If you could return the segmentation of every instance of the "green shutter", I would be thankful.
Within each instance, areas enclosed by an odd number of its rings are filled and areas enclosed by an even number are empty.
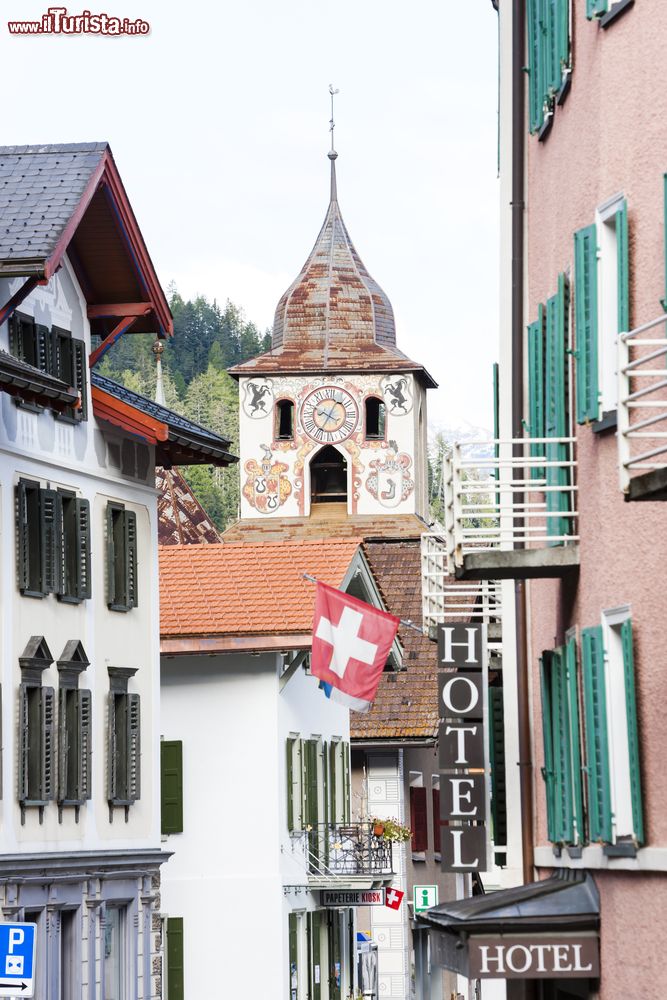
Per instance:
[[[8,325],[9,331],[9,340],[10,352],[15,358],[23,359],[24,355],[23,332],[23,328],[18,316],[15,312],[9,319]]]
[[[21,591],[30,590],[30,532],[28,508],[28,484],[24,481],[20,481],[17,485],[15,490],[16,502],[16,523],[18,570],[18,584]]]
[[[318,776],[318,739],[307,739],[305,743],[306,772],[305,789],[305,811],[304,818],[306,824],[316,827],[319,821],[319,799]]]
[[[22,803],[29,798],[29,753],[30,739],[28,690],[26,685],[22,683],[19,688],[19,696],[18,761],[18,800]]]
[[[107,562],[107,603],[110,607],[114,604],[116,599],[115,586],[115,568],[116,554],[114,540],[114,509],[111,504],[107,504],[106,513],[106,540]]]
[[[166,1000],[184,1000],[184,951],[183,928],[183,918],[169,917],[166,922],[167,952],[167,993]]]
[[[68,796],[67,778],[68,772],[69,755],[71,749],[68,728],[68,717],[67,713],[68,697],[72,692],[65,688],[60,688],[58,695],[59,706],[58,717],[58,745],[57,750],[58,772],[58,792],[57,797],[59,802],[67,800]]]
[[[81,803],[91,798],[92,777],[91,772],[92,730],[92,695],[90,690],[84,689],[77,692],[78,710],[78,749],[76,798]]]
[[[297,739],[293,737],[288,737],[286,741],[286,785],[287,807],[287,818],[288,830],[292,831],[296,829],[295,824],[294,776],[294,747]]]
[[[77,499],[75,503],[76,521],[76,554],[77,566],[76,597],[82,600],[91,598],[91,540],[90,507],[89,501],[84,499]]]
[[[541,303],[538,307],[538,319],[527,327],[528,352],[529,430],[530,438],[543,438],[545,434],[544,407],[545,400],[544,395],[544,307]],[[531,444],[530,449],[530,454],[532,458],[538,457],[544,453],[544,444]],[[531,471],[531,479],[543,479],[545,471],[543,467],[532,466]]]
[[[72,339],[73,357],[72,367],[74,380],[74,387],[79,391],[81,399],[81,405],[79,409],[73,411],[76,418],[83,421],[87,419],[87,362],[84,341]]]
[[[547,60],[546,69],[548,94],[552,97],[559,91],[561,83],[561,72],[558,30],[560,0],[543,0],[544,12],[545,46]]]
[[[310,947],[309,992],[309,1000],[321,1000],[321,987],[323,975],[323,971],[321,965],[320,942],[321,926],[321,911],[309,911],[308,916]]]
[[[44,593],[62,593],[64,574],[62,551],[63,534],[62,527],[62,512],[60,498],[57,491],[48,489],[39,489],[40,529],[41,579],[39,589]]]
[[[294,913],[290,913],[288,918],[289,922],[289,954],[288,987],[288,994],[289,1000],[298,1000],[298,915]]]
[[[585,721],[586,725],[586,768],[588,795],[589,833],[591,841],[610,842],[612,834],[611,823],[611,798],[604,661],[602,626],[582,630],[582,659]]]
[[[582,423],[588,420],[597,420],[599,416],[598,343],[598,290],[597,267],[597,232],[594,224],[575,232],[575,305],[577,422]]]
[[[125,559],[126,581],[125,603],[129,609],[138,606],[137,554],[137,542],[136,513],[126,510],[124,514],[125,536]]]
[[[338,776],[337,769],[338,757],[340,742],[333,740],[328,744],[329,802],[329,817],[332,824],[340,823],[341,819],[337,806]]]
[[[351,778],[350,755],[350,747],[349,743],[342,744],[343,768],[343,823],[349,823],[351,816]]]
[[[493,824],[493,841],[496,846],[505,846],[507,842],[506,774],[505,767],[504,718],[503,687],[490,686],[488,690],[489,700],[489,723],[490,727],[489,742],[491,781],[491,812]],[[436,819],[434,829],[439,830],[439,821]],[[435,844],[435,850],[439,849]]]
[[[554,829],[557,843],[573,843],[572,763],[571,759],[570,726],[565,660],[563,649],[554,650],[550,660],[550,671],[552,719],[553,757],[555,775],[554,786]]]
[[[573,843],[581,844],[584,839],[583,816],[582,779],[582,768],[580,742],[577,648],[576,638],[573,634],[567,641],[565,651],[568,709],[570,728],[571,763],[572,775],[572,806],[574,830],[573,835]]]
[[[545,652],[540,660],[541,695],[544,761],[542,774],[545,784],[547,820],[547,834],[549,842],[556,843],[554,801],[554,789],[555,777],[553,755],[551,688],[549,674],[549,668],[550,654]]]
[[[547,301],[546,308],[545,414],[545,437],[550,438],[562,438],[567,435],[568,429],[566,402],[566,331],[568,299],[565,275],[560,274],[558,280],[558,292]],[[552,489],[546,492],[546,507],[549,514],[567,510],[569,504],[568,493]],[[569,470],[562,466],[546,466],[546,483],[548,487],[568,486]],[[563,535],[568,532],[568,518],[552,516],[547,518],[547,534],[551,536]],[[546,445],[545,453],[548,462],[564,462],[568,456],[567,446],[561,443]]]
[[[56,792],[55,754],[56,734],[55,692],[52,687],[44,687],[40,689],[41,703],[41,786],[39,798],[43,801],[49,801],[55,798]]]
[[[615,216],[615,223],[617,246],[617,317],[618,333],[627,333],[630,327],[629,302],[629,251],[627,205],[625,199]]]
[[[566,72],[570,66],[570,0],[556,0],[557,4],[557,43],[560,66],[561,86]]]
[[[183,746],[182,741],[163,741],[160,744],[161,774],[161,831],[163,835],[183,832]]]
[[[529,128],[531,133],[537,132],[543,123],[544,115],[545,87],[544,82],[543,36],[541,28],[540,12],[543,0],[527,0],[527,34],[529,89]]]
[[[137,693],[126,694],[127,704],[127,798],[132,802],[139,800],[141,792],[140,715],[140,697]]]
[[[622,623],[621,628],[625,689],[630,785],[634,834],[636,841],[640,844],[644,843],[643,807],[642,800],[638,725],[634,673],[633,640],[632,621],[628,619]]]

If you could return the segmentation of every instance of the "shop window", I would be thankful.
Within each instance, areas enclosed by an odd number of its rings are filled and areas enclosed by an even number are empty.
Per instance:
[[[54,688],[42,686],[42,671],[51,665],[53,658],[43,636],[32,636],[19,660],[22,675],[19,690],[18,760],[18,798],[21,808],[22,823],[25,821],[25,808],[35,806],[41,809],[56,795],[55,752],[56,735],[55,700]]]
[[[162,740],[160,744],[161,770],[161,831],[163,835],[179,833],[183,833],[183,746],[182,741],[170,741]]]
[[[376,397],[370,397],[365,400],[365,436],[366,440],[384,440],[385,434],[386,411],[384,402],[380,399]]]
[[[292,440],[294,435],[294,403],[290,400],[282,399],[277,401],[276,406],[276,440]]]
[[[44,488],[37,482],[21,479],[16,488],[16,518],[19,589],[24,596],[41,597],[53,592],[62,601],[76,603],[91,597],[91,562],[90,507],[88,501],[80,498],[70,491]]]
[[[137,533],[136,514],[120,503],[110,502],[107,506],[106,526],[107,530],[107,605],[111,610],[126,612],[138,606]]]
[[[136,672],[136,668],[108,667],[110,679],[107,758],[108,772],[108,798],[110,810],[110,821],[113,821],[113,806],[124,806],[126,811],[126,821],[129,817],[129,807],[140,798],[140,750],[141,742],[140,719],[140,695],[127,692],[128,681]]]
[[[66,645],[61,657],[57,662],[60,681],[59,693],[58,738],[58,803],[62,820],[62,806],[75,806],[77,821],[80,806],[91,797],[92,700],[91,690],[79,689],[79,676],[90,665],[82,645],[79,640],[71,640]]]

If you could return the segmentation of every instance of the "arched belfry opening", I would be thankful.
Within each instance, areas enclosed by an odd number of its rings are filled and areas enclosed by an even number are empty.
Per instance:
[[[315,455],[310,464],[311,490],[311,503],[347,503],[348,467],[346,457],[333,446],[329,445],[324,447]]]

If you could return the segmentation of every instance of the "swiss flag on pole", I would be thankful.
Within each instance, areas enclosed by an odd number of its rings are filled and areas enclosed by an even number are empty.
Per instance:
[[[368,711],[376,693],[380,678],[401,620],[366,603],[317,581],[313,629],[311,664],[312,674],[331,687],[331,697],[360,712]]]

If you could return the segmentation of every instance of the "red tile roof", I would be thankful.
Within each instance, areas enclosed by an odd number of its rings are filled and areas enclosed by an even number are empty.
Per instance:
[[[222,648],[195,644],[195,640],[216,637],[253,637],[306,635],[310,640],[315,592],[314,585],[302,577],[305,572],[332,586],[340,586],[360,544],[360,539],[347,538],[258,543],[230,543],[222,545],[194,544],[161,546],[159,551],[162,651],[180,651]],[[247,650],[258,646],[246,645]]]

